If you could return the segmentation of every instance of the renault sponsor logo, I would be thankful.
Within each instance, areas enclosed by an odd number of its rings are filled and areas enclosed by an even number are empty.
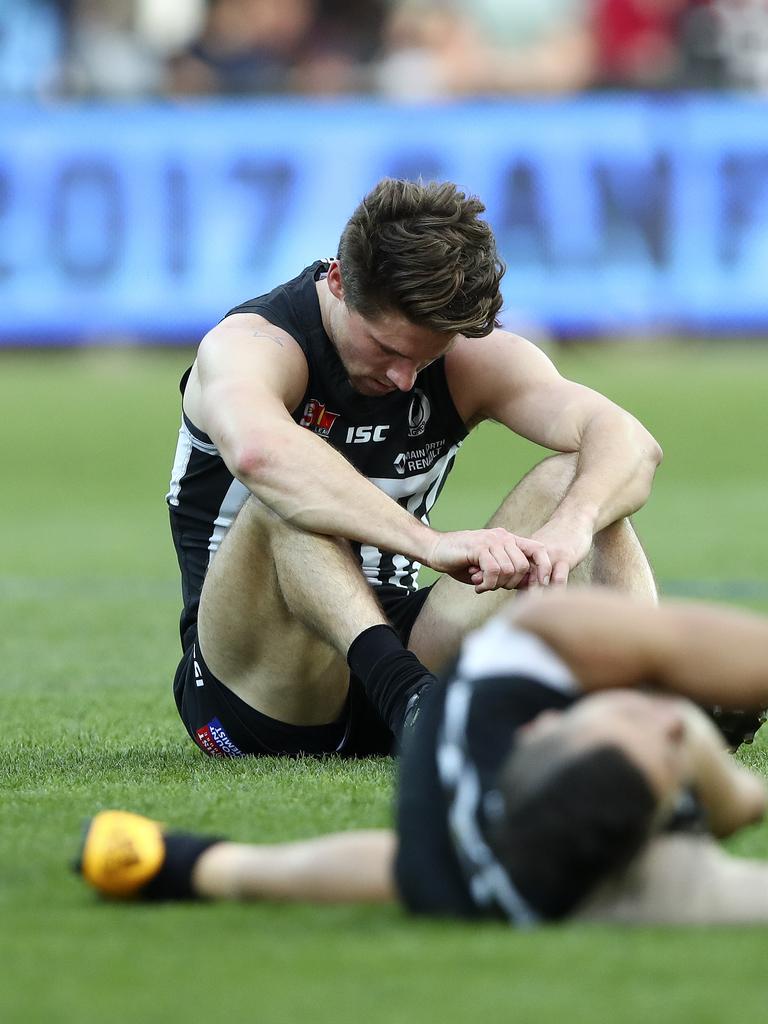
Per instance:
[[[424,432],[431,413],[431,409],[429,399],[423,390],[416,388],[413,392],[409,409],[408,417],[409,425],[409,437],[416,437],[422,435]]]
[[[397,473],[402,476],[407,472],[412,473],[428,470],[441,455],[447,440],[443,438],[439,440],[427,442],[423,447],[414,449],[398,454],[394,460],[394,467]]]

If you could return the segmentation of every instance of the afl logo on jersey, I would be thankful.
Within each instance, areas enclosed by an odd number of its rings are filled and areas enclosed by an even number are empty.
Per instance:
[[[431,411],[429,399],[422,389],[414,389],[408,414],[409,428],[408,437],[416,437],[423,434],[430,416]]]

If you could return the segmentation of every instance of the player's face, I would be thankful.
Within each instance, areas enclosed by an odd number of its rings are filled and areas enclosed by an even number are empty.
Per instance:
[[[684,701],[673,697],[655,696],[627,690],[612,690],[586,697],[562,713],[543,713],[532,723],[527,732],[530,737],[562,729],[564,741],[578,750],[610,744],[619,747],[645,776],[662,806],[672,801],[689,776],[690,768],[685,733],[686,710]]]
[[[435,360],[447,353],[455,341],[454,337],[413,324],[400,314],[386,313],[374,319],[368,319],[342,305],[333,340],[354,389],[367,396],[385,395],[396,390],[407,392],[414,387],[417,374]]]
[[[326,280],[328,290],[335,301],[329,308],[326,326],[353,387],[365,396],[382,396],[397,390],[408,392],[414,387],[417,374],[432,362],[448,352],[456,340],[456,336],[434,331],[414,324],[399,313],[387,312],[373,318],[367,318],[349,308],[344,300],[343,284],[338,261],[332,261]]]

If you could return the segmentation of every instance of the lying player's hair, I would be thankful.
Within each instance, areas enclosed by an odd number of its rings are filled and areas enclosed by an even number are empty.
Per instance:
[[[651,834],[657,802],[649,783],[618,747],[607,745],[573,753],[563,751],[561,737],[544,737],[537,741],[516,744],[501,770],[498,786],[504,800],[504,812],[488,831],[492,849],[527,902],[545,919],[561,919],[577,907],[599,883],[626,867],[640,851]]]
[[[505,268],[498,256],[492,229],[478,215],[486,209],[476,197],[468,197],[450,182],[423,184],[385,178],[362,200],[343,230],[338,250],[346,302],[349,308],[370,319],[394,310],[415,324],[440,332],[476,337],[486,337],[499,322],[497,316],[503,302],[499,287]]]

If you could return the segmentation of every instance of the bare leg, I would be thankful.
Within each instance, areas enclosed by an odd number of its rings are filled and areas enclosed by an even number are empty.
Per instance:
[[[348,672],[344,655],[354,637],[368,626],[387,622],[346,541],[304,533],[289,526],[253,499],[248,499],[208,570],[201,596],[198,631],[201,653],[212,672],[248,704],[265,714],[289,724],[312,725],[333,722],[342,711],[348,690]]]
[[[455,656],[464,636],[494,614],[515,593],[501,590],[477,595],[473,589],[444,576],[436,583],[412,629],[409,646],[432,671],[438,671]],[[573,570],[570,577],[573,582],[607,585],[655,602],[657,598],[655,582],[645,554],[629,521],[624,519],[606,528],[595,536],[592,549],[582,563]],[[504,527],[521,536],[531,536],[547,522],[565,494],[574,476],[577,456],[564,454],[547,458],[531,470],[506,498],[488,525]]]
[[[628,924],[668,924],[691,925],[768,923],[768,863],[736,858],[726,853],[708,836],[670,835],[655,839],[647,851],[618,879],[603,886],[574,916],[576,920]]]
[[[596,535],[587,566],[579,565],[571,576],[577,581],[608,586],[643,599],[657,602],[658,594],[654,575],[644,551],[629,519],[624,518],[609,526]]]

